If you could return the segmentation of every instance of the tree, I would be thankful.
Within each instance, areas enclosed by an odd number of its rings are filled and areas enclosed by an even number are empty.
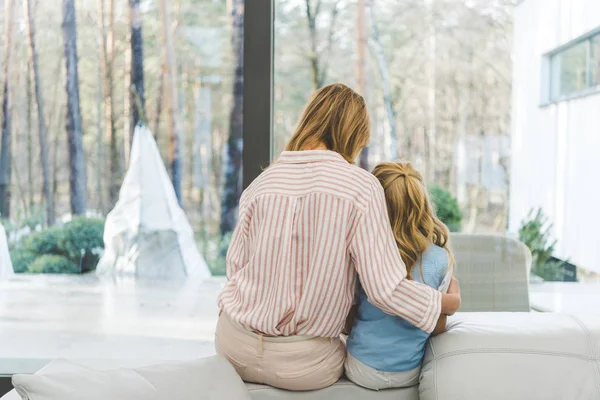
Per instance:
[[[391,148],[390,157],[393,161],[398,158],[398,148],[396,126],[396,117],[392,100],[390,79],[388,65],[381,42],[379,29],[375,21],[375,0],[371,0],[369,7],[369,24],[372,36],[370,43],[373,50],[381,78],[384,106],[388,119],[389,128],[390,146]]]
[[[317,0],[313,8],[311,0],[305,0],[305,9],[309,38],[309,47],[308,58],[310,63],[313,89],[315,90],[323,86],[327,79],[328,63],[322,59],[322,52],[319,48],[319,43],[317,25],[317,20],[321,14],[322,0]],[[335,32],[339,1],[337,0],[333,4],[330,17],[329,30],[327,40],[326,53],[330,52],[333,42],[333,36]]]
[[[241,175],[242,159],[243,99],[243,43],[244,21],[244,0],[233,0],[231,4],[232,28],[232,46],[235,63],[233,91],[233,104],[230,115],[229,136],[227,143],[227,156],[225,168],[225,179],[221,215],[220,230],[222,235],[233,231],[237,221],[238,206],[242,190],[242,182]]]
[[[54,195],[51,190],[50,173],[50,168],[47,126],[46,127],[44,108],[44,100],[39,68],[35,37],[35,19],[33,13],[32,0],[26,0],[25,7],[28,29],[30,57],[33,79],[38,118],[38,130],[40,146],[40,157],[42,166],[43,186],[43,190],[45,202],[46,220],[48,226],[52,226],[55,221]]]
[[[13,44],[14,0],[5,0],[4,8],[5,10],[5,30],[4,43],[6,47],[5,54],[3,92],[2,109],[2,131],[0,155],[0,215],[4,218],[10,218],[10,195],[11,173],[11,144],[12,140],[11,136],[12,132],[11,122],[11,79],[13,51]]]
[[[70,203],[72,213],[76,215],[84,215],[87,208],[87,185],[85,155],[83,147],[83,132],[79,96],[79,85],[75,5],[73,0],[63,0],[63,23],[64,49],[66,64],[66,77],[67,111],[66,128],[68,139],[68,145],[70,165]]]
[[[181,136],[179,118],[177,78],[177,66],[174,46],[171,29],[170,14],[167,0],[160,0],[162,20],[163,42],[166,68],[165,68],[167,112],[167,122],[169,134],[169,152],[172,181],[179,204],[182,205],[182,193],[181,189],[182,173],[182,165],[180,144]]]
[[[115,204],[118,198],[119,184],[119,158],[117,145],[116,118],[114,108],[114,85],[113,81],[114,57],[115,48],[114,43],[114,4],[115,0],[108,0],[108,8],[106,11],[105,0],[99,0],[98,5],[99,13],[99,25],[101,37],[101,66],[103,74],[104,107],[105,115],[105,130],[109,145],[109,205],[111,206]],[[108,24],[105,20],[108,14]]]
[[[28,181],[29,203],[29,211],[31,212],[35,204],[34,192],[33,190],[34,186],[33,171],[33,131],[32,108],[33,97],[32,88],[32,81],[31,77],[33,72],[32,71],[31,62],[27,63],[26,84],[26,116],[25,120],[27,136],[27,161]]]
[[[357,90],[361,95],[365,96],[366,83],[365,85],[366,77],[365,65],[366,63],[366,46],[368,38],[366,24],[366,0],[358,0],[356,26],[356,44],[357,48],[356,63],[356,78]],[[360,166],[364,169],[369,170],[369,149],[367,145],[360,153]]]
[[[140,121],[145,119],[144,74],[143,46],[142,27],[142,21],[140,9],[140,0],[130,0],[130,30],[129,79],[126,80],[129,85],[126,89],[129,94],[125,96],[129,103],[126,107],[129,111],[130,117],[127,124],[128,128],[125,133],[126,154],[127,160],[130,147],[133,140],[133,134],[136,124]]]

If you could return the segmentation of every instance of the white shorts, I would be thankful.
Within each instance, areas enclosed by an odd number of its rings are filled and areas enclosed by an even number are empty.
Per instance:
[[[349,380],[358,385],[369,389],[376,390],[395,388],[409,387],[418,384],[421,368],[420,366],[412,370],[399,372],[386,372],[377,370],[363,363],[354,357],[348,352],[347,357],[344,365],[346,376]]]

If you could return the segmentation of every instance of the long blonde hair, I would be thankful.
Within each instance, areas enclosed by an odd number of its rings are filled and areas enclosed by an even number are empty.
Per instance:
[[[449,232],[447,227],[438,219],[430,201],[429,196],[421,175],[407,162],[388,162],[377,165],[372,172],[377,178],[384,189],[388,212],[392,228],[399,251],[407,269],[409,279],[413,279],[413,271],[418,260],[420,260],[420,271],[423,278],[422,254],[432,243],[443,248],[448,252],[449,261],[448,267],[454,264],[454,257],[448,245]]]
[[[330,150],[338,153],[344,157],[348,162],[353,163],[363,147],[368,144],[370,136],[370,120],[365,101],[362,96],[344,84],[331,84],[320,89],[313,94],[301,117],[297,127],[286,148],[289,151],[298,151],[322,143]]]

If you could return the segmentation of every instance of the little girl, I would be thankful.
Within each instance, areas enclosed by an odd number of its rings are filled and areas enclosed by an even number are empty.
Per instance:
[[[384,188],[389,217],[397,245],[407,270],[408,278],[428,285],[444,292],[448,290],[452,277],[453,256],[447,245],[448,237],[448,229],[436,216],[429,199],[427,190],[419,173],[407,162],[381,163],[372,171]],[[359,286],[357,293],[358,307],[347,343],[348,352],[345,367],[347,377],[356,384],[373,390],[416,385],[418,382],[425,345],[429,334],[399,317],[388,315],[370,303],[363,289]],[[446,315],[441,315],[433,335],[444,332],[446,322]]]

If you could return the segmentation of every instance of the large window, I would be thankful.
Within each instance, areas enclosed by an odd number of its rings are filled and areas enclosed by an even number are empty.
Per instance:
[[[550,100],[555,101],[587,93],[597,89],[600,84],[600,34],[596,34],[578,40],[572,44],[550,54]]]
[[[274,155],[283,149],[310,94],[317,88],[332,82],[342,82],[365,95],[372,120],[372,135],[368,153],[362,156],[361,164],[370,170],[381,161],[402,158],[410,161],[423,174],[435,193],[443,193],[438,204],[452,229],[468,232],[504,232],[506,228],[509,180],[511,64],[511,7],[498,3],[481,2],[476,5],[461,1],[409,1],[387,0],[365,1],[307,0],[277,0],[275,24],[274,107]]]

